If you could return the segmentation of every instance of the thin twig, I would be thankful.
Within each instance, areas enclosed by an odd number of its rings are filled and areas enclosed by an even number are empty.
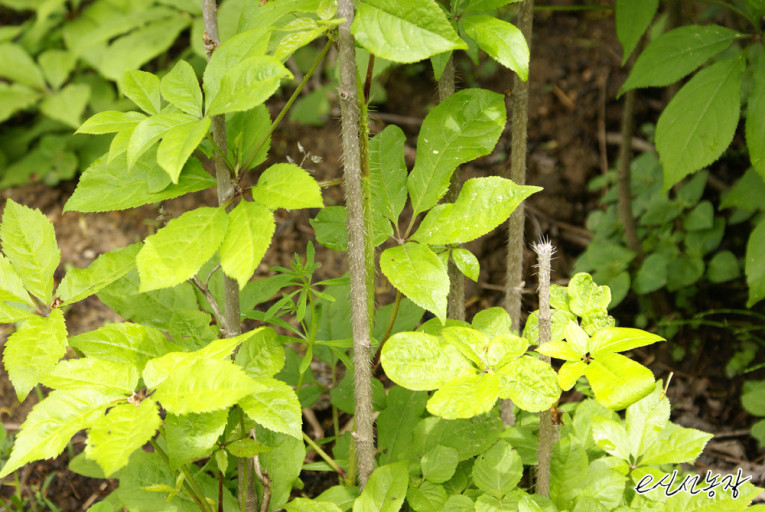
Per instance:
[[[218,326],[223,327],[222,319],[223,317],[218,305],[215,299],[212,294],[206,286],[194,275],[189,281],[202,292],[211,308],[215,317]]]

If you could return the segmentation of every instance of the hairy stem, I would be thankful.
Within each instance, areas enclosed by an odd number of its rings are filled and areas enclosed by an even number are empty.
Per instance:
[[[539,345],[549,342],[551,338],[550,287],[550,262],[554,250],[552,245],[548,240],[533,245],[538,257],[539,297]],[[536,475],[536,493],[549,498],[550,473],[551,455],[557,432],[553,421],[551,409],[540,413],[540,439],[538,451],[538,463]],[[542,359],[549,364],[551,359],[543,355]]]
[[[524,206],[522,202],[510,216],[508,223],[508,235],[505,292],[505,307],[511,319],[511,327],[517,334],[521,332],[520,320],[521,314],[521,294],[523,286],[524,220]],[[524,185],[526,180],[528,101],[528,82],[515,75],[513,81],[513,90],[511,98],[512,117],[511,122],[511,149],[509,178],[519,185]],[[534,0],[524,0],[520,6],[516,25],[521,30],[528,45],[531,49],[532,27]],[[501,414],[504,424],[508,426],[513,425],[515,421],[511,400],[504,400],[501,407]]]
[[[354,16],[353,0],[338,0],[338,16],[346,20],[339,28],[339,61],[340,81],[338,95],[340,99],[344,173],[348,227],[348,258],[349,262],[352,326],[354,351],[355,411],[355,442],[358,461],[360,487],[365,486],[374,468],[374,446],[371,389],[371,369],[370,365],[371,347],[369,331],[367,282],[366,278],[364,216],[359,136],[359,110],[354,39],[349,30]]]

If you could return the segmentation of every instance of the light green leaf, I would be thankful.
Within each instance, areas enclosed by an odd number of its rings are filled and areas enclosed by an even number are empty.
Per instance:
[[[444,486],[425,480],[409,487],[407,491],[406,500],[410,508],[419,512],[443,512],[445,503],[447,499],[447,493]]]
[[[5,121],[17,112],[28,108],[37,102],[42,94],[26,86],[16,83],[9,84],[4,82],[0,82],[0,123]]]
[[[329,206],[321,209],[315,218],[309,221],[314,230],[317,242],[329,249],[336,251],[343,251],[347,250],[347,213],[345,207],[341,206]]]
[[[87,356],[115,362],[134,365],[140,372],[149,360],[163,355],[170,352],[183,350],[182,348],[171,341],[158,330],[148,326],[126,322],[110,324],[89,332],[69,338],[69,344],[82,352]]]
[[[201,413],[228,408],[246,396],[256,391],[258,386],[253,379],[249,378],[240,367],[227,360],[199,359],[190,365],[181,367],[158,385],[154,397],[171,414]]]
[[[416,62],[446,51],[458,49],[466,49],[467,45],[461,40],[445,17],[443,12],[433,0],[420,1],[416,8],[404,0],[365,0],[358,5],[351,31],[359,45],[377,56],[394,62],[409,63]]]
[[[408,389],[415,390],[429,390],[438,388],[454,378],[475,374],[475,370],[469,360],[463,356],[452,346],[445,343],[438,337],[418,332],[404,332],[392,335],[384,345],[381,354],[381,362],[386,374],[391,380]]]
[[[604,329],[614,327],[615,325],[615,319],[609,315],[607,309],[603,308],[594,308],[587,311],[582,317],[582,321],[581,325],[582,327],[588,335],[593,335],[597,332]]]
[[[111,110],[97,113],[84,122],[75,133],[94,134],[102,134],[118,132],[126,128],[133,127],[146,118],[146,115],[136,112],[124,112]]]
[[[138,405],[126,403],[115,406],[104,416],[99,417],[92,425],[89,431],[88,442],[85,450],[87,458],[94,460],[103,468],[105,476],[108,477],[118,470],[127,465],[130,455],[135,451],[139,449],[152,438],[162,422],[157,405],[151,398],[146,398]]]
[[[65,355],[67,344],[67,331],[62,311],[54,308],[47,317],[34,316],[25,321],[6,341],[3,356],[3,363],[20,401],[23,401],[31,389],[40,382],[42,378],[51,372],[59,359]]]
[[[133,69],[129,69],[124,72],[120,85],[121,92],[143,110],[148,113],[154,115],[159,114],[161,105],[160,88],[160,79],[155,75],[148,72]]]
[[[556,340],[558,341],[550,341],[539,346],[536,350],[539,353],[546,356],[567,361],[579,361],[584,354],[580,354],[576,351],[574,349],[572,344],[564,341]]]
[[[45,90],[45,84],[41,70],[35,63],[22,46],[12,43],[4,43],[0,45],[0,77],[6,78],[12,81],[40,90]]]
[[[283,368],[285,360],[285,352],[278,340],[276,331],[271,327],[253,330],[251,336],[243,342],[236,355],[235,362],[244,369],[250,377],[272,377]]]
[[[285,512],[342,512],[342,509],[333,503],[318,501],[314,499],[296,498],[284,506]]]
[[[165,133],[157,151],[157,162],[167,173],[174,184],[178,183],[179,176],[186,162],[208,133],[212,121],[208,116],[201,120],[177,125]]]
[[[661,381],[654,384],[653,391],[645,397],[628,407],[626,413],[626,422],[627,434],[629,439],[630,453],[636,456],[642,455],[658,438],[661,433],[669,423],[670,413],[670,404],[664,393]]]
[[[366,512],[370,511],[389,512],[399,512],[405,498],[409,480],[406,460],[396,463],[385,465],[378,468],[371,475],[361,495],[354,501],[353,512]]]
[[[454,248],[451,252],[451,256],[457,267],[465,276],[476,282],[477,282],[480,271],[480,265],[478,260],[473,253],[466,249],[458,248]]]
[[[179,60],[175,66],[160,80],[160,90],[163,98],[184,112],[192,116],[201,117],[202,113],[202,95],[198,80],[194,71],[190,64],[183,60]]]
[[[250,164],[250,169],[264,162],[270,147],[271,137],[268,132],[271,124],[270,113],[265,105],[260,105],[253,109],[236,113],[226,116],[226,133],[228,142],[229,158],[243,166],[261,142],[264,141],[257,154]]]
[[[611,455],[626,461],[630,461],[630,448],[627,437],[627,433],[622,424],[611,419],[600,417],[596,417],[592,419],[592,437],[598,447],[604,450]]]
[[[494,338],[498,336],[511,333],[511,318],[505,309],[500,307],[490,307],[492,308],[483,309],[476,313],[471,322],[473,328],[480,331],[490,338]]]
[[[505,495],[516,487],[520,480],[523,472],[523,465],[520,457],[510,444],[500,439],[484,453],[478,456],[473,467],[472,476],[475,485],[484,492],[499,496]]]
[[[373,209],[395,223],[404,207],[407,197],[406,187],[407,171],[404,156],[405,135],[401,129],[395,125],[388,125],[383,131],[375,135],[369,142],[369,152],[370,182]]]
[[[127,148],[127,159],[128,167],[132,167],[141,156],[154,145],[161,138],[178,126],[188,123],[195,123],[199,121],[193,117],[181,112],[175,111],[166,111],[148,118],[138,123],[131,133]],[[167,149],[163,149],[163,153],[167,153]]]
[[[261,174],[257,184],[252,189],[253,199],[272,210],[280,208],[290,209],[311,208],[322,208],[323,204],[320,187],[316,181],[308,172],[294,164],[282,163],[272,165]]]
[[[416,159],[416,163],[407,180],[407,186],[412,202],[415,215],[432,208],[446,192],[452,173],[458,165],[490,153],[494,147],[506,123],[506,113],[503,96],[490,91],[479,89],[466,89],[452,95],[431,110],[424,120],[418,139]]]
[[[690,428],[680,428],[671,434],[668,439],[654,442],[646,451],[640,460],[641,464],[650,465],[670,464],[693,463],[702,452],[707,442],[713,438],[713,434],[704,432]]]
[[[67,79],[74,68],[77,60],[75,56],[69,51],[57,49],[49,49],[39,55],[38,60],[41,69],[47,81],[53,89],[58,90]]]
[[[478,46],[496,61],[515,72],[524,81],[528,80],[529,49],[521,31],[512,24],[488,15],[471,15],[460,18],[460,22],[466,34],[476,42]]]
[[[448,419],[470,418],[490,411],[496,402],[500,387],[500,380],[495,374],[485,374],[479,375],[473,374],[463,376],[450,380],[441,386],[428,401],[427,410],[433,415]]]
[[[501,379],[501,384],[499,394],[500,398],[510,398],[521,409],[531,412],[538,412],[548,409],[557,402],[561,392],[556,373],[549,364],[531,356],[524,356],[509,363],[497,372]]]
[[[40,104],[40,108],[41,112],[52,119],[56,120],[68,125],[73,128],[78,128],[81,123],[81,117],[90,97],[90,86],[82,83],[74,83],[68,85],[61,90],[46,96]]]
[[[3,251],[27,290],[47,305],[51,303],[53,287],[53,274],[60,261],[60,251],[57,245],[53,225],[42,212],[19,204],[9,198],[6,202],[0,227],[0,239],[2,243]]]
[[[454,205],[447,204],[442,208],[435,208],[429,212],[411,239],[432,245],[443,245],[469,242],[487,233],[505,221],[523,200],[541,189],[540,187],[520,186],[508,179],[494,176],[495,177],[473,178],[465,182]]]
[[[427,480],[434,483],[444,483],[453,476],[459,461],[459,454],[455,448],[438,445],[425,453],[420,461],[423,477]]]
[[[241,290],[251,278],[269,246],[275,229],[275,223],[273,213],[267,208],[257,203],[243,200],[228,214],[229,218],[228,227],[220,248],[221,266],[226,275],[236,279]]]
[[[245,438],[226,444],[226,450],[235,457],[244,458],[254,457],[257,454],[272,450],[271,448],[250,438]]]
[[[587,454],[583,446],[574,440],[571,435],[563,438],[554,445],[551,461],[550,474],[550,497],[560,510],[568,509],[573,506],[573,503],[585,481],[588,467],[588,461]]]
[[[340,24],[341,20],[333,20],[320,24],[313,18],[308,17],[302,17],[294,20],[281,27],[276,34],[285,34],[278,40],[276,48],[273,52],[273,56],[280,61],[285,61],[299,49],[307,45],[315,39],[325,34],[331,26],[335,26]]]
[[[747,146],[752,164],[754,168],[763,179],[765,179],[765,127],[762,123],[758,123],[756,119],[761,119],[765,117],[765,59],[760,59],[758,64],[754,71],[754,86],[748,98],[745,130]]]
[[[255,56],[248,58],[233,66],[222,78],[220,88],[215,97],[207,100],[207,115],[212,116],[232,112],[247,110],[265,102],[278,88],[282,78],[291,79],[294,75],[275,58],[268,56]]]
[[[522,356],[526,351],[529,345],[527,340],[510,333],[505,334],[501,334],[492,338],[486,351],[484,369],[493,367],[500,368],[506,364]]]
[[[252,379],[256,384],[246,397],[242,399],[239,403],[245,413],[263,427],[273,431],[283,433],[302,440],[302,410],[297,396],[292,388],[283,382],[269,377],[259,377]]]
[[[188,161],[180,177],[177,185],[172,184],[158,192],[149,192],[146,186],[148,179],[156,165],[154,152],[148,152],[128,170],[124,156],[109,162],[105,156],[95,161],[81,176],[75,191],[64,206],[64,211],[99,212],[132,208],[177,197],[214,186],[217,182],[202,167],[199,161],[193,158]]]
[[[121,363],[90,357],[60,361],[49,374],[41,379],[42,384],[52,389],[74,389],[93,388],[100,389],[106,392],[120,392],[124,394],[130,394],[134,391],[139,379],[139,372],[135,365],[127,363]]]
[[[22,302],[34,307],[34,303],[28,293],[25,289],[22,280],[14,269],[11,263],[4,255],[0,254],[0,301]]]
[[[606,309],[611,301],[611,294],[610,289],[606,286],[599,286],[593,282],[592,277],[586,273],[578,273],[571,278],[568,287],[569,304],[572,312],[579,316],[583,315],[589,310],[595,308]]]
[[[74,434],[92,424],[115,399],[121,398],[120,393],[106,393],[93,389],[82,389],[77,391],[63,390],[55,390],[34,407],[21,427],[21,431],[16,437],[11,455],[0,473],[0,478],[4,477],[29,462],[58,456],[64,449]]]
[[[219,410],[200,414],[191,413],[180,416],[172,414],[168,414],[165,419],[165,425],[168,456],[171,468],[176,469],[184,464],[209,455],[226,426],[228,411],[224,410]]]
[[[95,293],[125,275],[135,267],[135,258],[142,245],[137,243],[125,248],[117,249],[101,255],[85,269],[72,269],[67,272],[56,290],[56,295],[65,305],[77,302]]]
[[[619,94],[631,89],[645,87],[663,87],[679,80],[693,71],[712,57],[726,49],[735,40],[743,36],[739,32],[716,25],[701,26],[697,25],[689,25],[669,31],[655,40],[641,53]]]
[[[574,351],[583,357],[590,351],[590,338],[584,330],[574,321],[572,321],[565,327],[565,337],[568,343],[570,343]]]
[[[659,336],[639,329],[629,328],[612,327],[600,330],[590,339],[589,347],[589,351],[592,356],[596,356],[605,352],[621,352],[648,345],[661,341],[667,341]]]
[[[177,285],[194,276],[201,266],[212,257],[220,245],[225,235],[228,222],[228,216],[223,208],[202,207],[195,210],[189,211],[174,219],[154,234],[146,238],[145,243],[136,257],[136,263],[141,279],[140,291],[144,292]]]
[[[741,79],[745,68],[745,60],[741,52],[737,57],[713,64],[699,72],[681,88],[660,116],[656,128],[656,147],[664,167],[664,178],[663,191],[667,190],[686,176],[717,160],[732,141],[739,120]]]
[[[585,372],[587,368],[587,364],[577,359],[578,360],[569,360],[564,363],[558,372],[558,382],[561,389],[568,392],[576,383],[579,378],[585,375]]]
[[[585,371],[585,375],[588,379],[597,400],[603,405],[613,410],[620,410],[632,404],[645,396],[653,390],[655,382],[652,372],[644,366],[620,354],[612,353],[599,354],[597,358],[592,360]]]
[[[659,0],[617,0],[615,14],[617,36],[623,48],[623,53],[622,64],[623,66],[650,24],[658,9]]]
[[[745,271],[749,288],[749,298],[746,306],[750,308],[765,297],[765,258],[761,257],[765,250],[765,221],[761,221],[751,232],[747,245],[745,260]]]
[[[484,333],[468,327],[458,326],[445,326],[440,333],[442,343],[450,345],[456,349],[465,357],[473,362],[481,369],[489,365],[485,362],[490,340]]]
[[[4,302],[0,302],[0,324],[14,323],[19,321],[26,320],[35,316],[34,314],[12,306]]]
[[[449,283],[447,271],[436,254],[424,244],[407,243],[402,246],[387,249],[380,255],[380,266],[381,270],[394,286],[417,305],[433,312],[442,322],[445,320]]]

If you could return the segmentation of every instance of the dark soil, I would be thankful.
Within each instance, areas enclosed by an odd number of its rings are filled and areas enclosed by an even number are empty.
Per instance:
[[[612,144],[620,126],[621,103],[614,98],[626,76],[620,65],[621,48],[616,40],[611,11],[597,11],[586,13],[537,13],[535,17],[530,82],[528,183],[545,187],[527,202],[527,241],[547,235],[559,249],[553,265],[553,281],[566,282],[576,256],[585,248],[591,236],[583,227],[587,213],[597,207],[599,194],[587,191],[587,181],[615,164],[618,146]],[[740,407],[739,397],[744,377],[727,378],[723,366],[736,352],[737,341],[727,329],[692,329],[684,326],[669,343],[637,352],[637,359],[651,367],[657,377],[666,379],[674,371],[669,392],[675,422],[718,434],[696,465],[728,474],[740,467],[760,485],[765,484],[763,454],[746,432],[754,420]],[[2,192],[4,197],[41,209],[53,222],[63,258],[57,279],[62,277],[64,265],[85,267],[99,254],[141,240],[151,233],[159,212],[153,206],[102,214],[61,213],[63,205],[74,189],[75,183],[64,183],[54,190],[37,184]],[[20,483],[25,492],[37,490],[64,511],[80,511],[107,494],[115,482],[90,479],[73,474],[66,469],[68,458],[85,447],[81,433],[59,459],[31,464],[19,472]],[[387,102],[374,108],[372,130],[380,130],[393,115],[408,135],[408,165],[412,164],[419,122],[436,102],[435,84],[425,66],[416,76],[395,69],[386,79]],[[327,180],[341,176],[340,144],[337,118],[318,128],[287,123],[273,136],[272,161],[283,161],[287,155],[300,162],[298,143],[324,160],[314,166],[316,179]],[[505,234],[499,230],[469,245],[482,263],[479,283],[466,282],[468,317],[481,308],[501,305],[505,258]],[[308,211],[278,213],[276,237],[260,269],[265,273],[271,265],[287,266],[294,253],[304,254],[307,241],[314,239]],[[66,318],[70,335],[89,331],[118,317],[93,296],[69,309]],[[34,394],[19,404],[4,371],[0,375],[0,412],[5,429],[14,433],[37,400]],[[487,77],[474,77],[475,67],[466,58],[457,62],[462,86],[476,85],[511,94],[512,75],[502,68]],[[461,169],[463,178],[505,173],[510,133],[506,133],[493,154]],[[721,301],[718,297],[741,297],[740,290],[704,289],[695,306],[699,311],[717,308],[744,308],[744,303]],[[215,205],[214,191],[207,191],[164,203],[165,210],[173,216],[200,204]],[[342,253],[320,250],[316,257],[323,264],[319,277],[339,276],[347,268]],[[532,252],[526,251],[526,312],[536,308]],[[662,100],[639,101],[637,124],[656,120]],[[622,325],[632,325],[639,304],[631,297],[613,312]],[[325,191],[326,204],[341,204],[344,196],[338,187]],[[390,286],[380,280],[380,303],[391,300]],[[10,476],[0,492],[7,497],[15,491]],[[675,347],[686,348],[685,357],[677,361],[672,356]],[[729,166],[722,162],[715,172],[730,173]],[[322,482],[307,481],[311,489],[321,488]],[[765,378],[761,369],[746,378]],[[0,333],[3,341],[10,331],[6,325]]]

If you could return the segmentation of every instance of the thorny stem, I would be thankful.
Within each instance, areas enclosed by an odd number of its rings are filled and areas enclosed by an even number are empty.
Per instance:
[[[349,263],[354,360],[355,400],[355,442],[358,461],[360,487],[364,487],[374,468],[374,441],[371,395],[370,343],[365,255],[363,196],[359,144],[359,108],[357,88],[354,38],[349,31],[354,15],[353,0],[338,0],[338,17],[347,20],[339,26],[339,58],[340,82],[338,95],[341,107],[343,158],[348,219],[348,257]]]
[[[191,497],[195,501],[202,511],[207,512],[212,512],[204,495],[199,488],[192,474],[184,464],[180,467],[184,475],[184,479],[183,484]],[[153,438],[149,441],[156,453],[158,453],[165,463],[169,466],[170,464],[168,456]]]
[[[242,166],[237,168],[237,172],[242,169],[247,170],[265,143],[273,133],[293,104],[299,96],[303,89],[326,55],[332,45],[333,40],[329,39],[320,53],[313,62],[311,67],[305,75],[300,83],[272,123],[267,133],[263,137]]]
[[[554,249],[550,241],[540,241],[533,246],[538,257],[539,301],[539,345],[549,342],[551,338],[550,287],[550,262]],[[550,469],[552,449],[556,439],[557,429],[553,423],[551,410],[547,410],[540,413],[540,439],[538,451],[538,463],[536,477],[536,493],[549,498]],[[543,355],[542,360],[549,364],[551,359]]]
[[[521,296],[523,285],[524,225],[524,206],[522,202],[510,216],[508,223],[508,236],[505,293],[505,307],[511,319],[511,328],[520,334]],[[519,185],[524,185],[526,180],[528,105],[528,81],[521,80],[516,74],[513,79],[511,135],[510,179]],[[531,49],[534,0],[524,0],[520,6],[516,25],[522,32]],[[510,426],[516,423],[511,401],[504,400],[501,407],[501,416],[505,425]]]
[[[305,433],[303,433],[303,438],[305,441],[330,467],[342,477],[345,478],[346,474],[339,466],[334,459],[327,454],[318,444]]]

